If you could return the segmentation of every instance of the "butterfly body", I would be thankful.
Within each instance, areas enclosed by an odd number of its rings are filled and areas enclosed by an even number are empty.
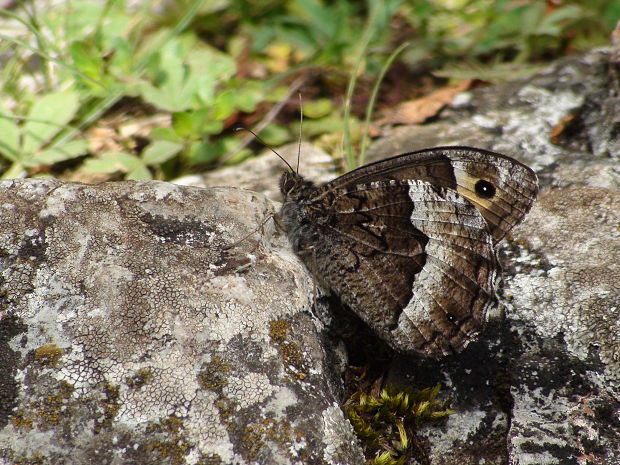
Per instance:
[[[405,154],[361,167],[322,186],[317,186],[293,172],[283,173],[280,185],[284,201],[279,217],[295,252],[314,275],[356,313],[382,338],[395,349],[402,352],[414,352],[436,358],[462,350],[483,328],[487,312],[497,305],[496,288],[499,280],[500,270],[495,251],[496,243],[528,212],[537,190],[536,176],[529,168],[505,156],[466,147],[443,147]]]

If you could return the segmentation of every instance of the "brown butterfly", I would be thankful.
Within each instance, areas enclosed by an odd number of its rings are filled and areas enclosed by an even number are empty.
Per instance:
[[[439,147],[404,154],[360,167],[319,187],[291,170],[283,174],[279,184],[285,201],[278,215],[294,250],[312,273],[370,326],[387,343],[399,352],[416,352],[434,358],[461,351],[484,327],[487,312],[498,304],[496,289],[501,272],[496,253],[496,245],[530,210],[538,190],[537,175],[527,166],[507,156],[471,147]]]

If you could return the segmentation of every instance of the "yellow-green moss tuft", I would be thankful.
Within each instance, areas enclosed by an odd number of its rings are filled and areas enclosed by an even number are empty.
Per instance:
[[[448,402],[436,399],[441,386],[437,386],[415,392],[410,389],[399,389],[392,386],[388,386],[376,395],[359,392],[355,393],[345,404],[345,409],[354,428],[363,445],[367,457],[375,457],[366,463],[373,465],[403,465],[408,457],[412,455],[422,458],[425,454],[420,446],[415,433],[421,426],[431,424],[444,419],[453,412],[447,409]]]
[[[22,456],[15,459],[11,462],[15,465],[48,465],[50,462],[48,458],[43,455],[39,453],[36,453],[31,456]]]
[[[267,441],[276,445],[279,451],[292,460],[302,458],[297,455],[294,457],[290,451],[294,450],[293,445],[302,441],[304,435],[302,431],[294,427],[285,419],[277,420],[273,418],[266,418],[258,423],[252,424],[245,428],[242,437],[245,452],[245,458],[249,460],[255,460]],[[298,450],[296,454],[300,454]]]
[[[219,454],[209,454],[209,455],[201,457],[198,462],[197,465],[225,465]]]
[[[29,430],[33,428],[33,420],[24,410],[20,409],[14,412],[14,414],[11,420],[12,425],[17,429],[27,429]]]
[[[61,382],[57,390],[54,394],[50,394],[44,397],[41,401],[37,402],[35,408],[38,421],[43,424],[52,425],[56,425],[64,418],[69,416],[70,417],[72,413],[72,407],[69,401],[74,390],[73,386],[65,382]]]
[[[273,343],[278,344],[283,343],[286,339],[288,330],[290,327],[290,323],[282,319],[270,321],[269,328],[270,326],[269,333],[270,338]]]
[[[102,418],[96,421],[94,430],[97,434],[103,429],[111,425],[120,408],[120,387],[112,384],[106,383],[103,387],[105,398],[103,402],[103,408],[104,414]]]

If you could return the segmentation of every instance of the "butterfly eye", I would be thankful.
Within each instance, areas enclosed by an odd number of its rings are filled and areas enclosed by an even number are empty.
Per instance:
[[[488,181],[481,179],[476,182],[475,186],[475,190],[478,195],[483,198],[488,199],[494,197],[496,193],[496,189],[494,185]]]
[[[294,180],[292,179],[287,179],[285,183],[283,185],[283,191],[287,193],[288,193],[294,188],[295,184]]]
[[[286,195],[296,186],[297,182],[297,178],[294,173],[290,172],[285,172],[282,176],[280,183],[280,188],[282,193]]]

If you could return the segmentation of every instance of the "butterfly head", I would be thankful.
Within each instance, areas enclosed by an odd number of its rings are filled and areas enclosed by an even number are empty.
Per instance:
[[[307,197],[310,192],[316,189],[315,185],[312,182],[305,179],[294,171],[285,171],[280,178],[280,190],[286,201],[289,200],[296,201],[302,198]]]

